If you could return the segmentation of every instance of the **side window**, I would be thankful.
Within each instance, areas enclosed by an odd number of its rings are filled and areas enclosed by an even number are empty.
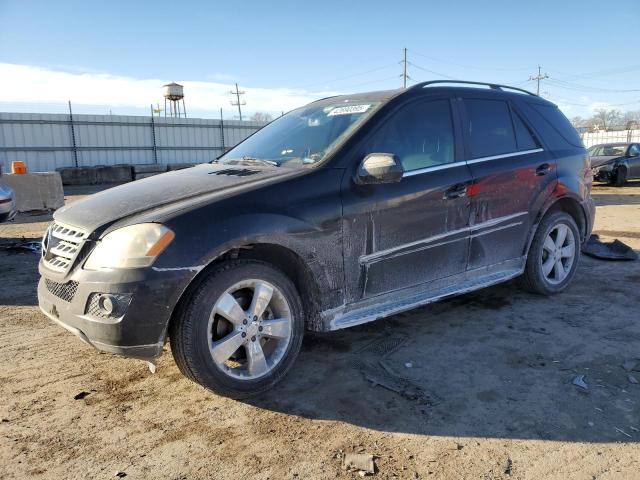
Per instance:
[[[539,147],[539,144],[530,130],[521,118],[516,112],[512,110],[512,116],[515,129],[517,145],[519,151],[535,149]]]
[[[470,141],[471,155],[475,158],[497,155],[517,151],[516,140],[507,102],[496,100],[464,99],[468,120],[468,129]]]
[[[451,109],[449,100],[436,100],[426,102],[409,104],[393,115],[375,134],[366,147],[368,153],[388,153],[395,154],[401,162],[405,171],[409,171],[454,162],[454,138]]]
[[[631,156],[635,156],[639,154],[640,154],[640,146],[637,144],[633,144],[629,149],[629,155]]]

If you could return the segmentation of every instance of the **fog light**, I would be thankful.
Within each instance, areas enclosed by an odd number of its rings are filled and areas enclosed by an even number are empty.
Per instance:
[[[109,316],[113,313],[114,309],[114,299],[109,295],[104,295],[99,298],[98,302],[98,306],[103,314]]]
[[[118,318],[123,316],[126,312],[131,301],[131,294],[111,293],[93,293],[89,296],[86,307],[85,313],[94,317],[105,318]]]

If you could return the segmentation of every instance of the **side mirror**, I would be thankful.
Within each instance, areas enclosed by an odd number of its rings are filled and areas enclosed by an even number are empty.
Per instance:
[[[404,170],[400,162],[395,155],[386,153],[371,153],[365,157],[359,166],[354,179],[355,183],[361,185],[373,184],[394,183],[399,182],[402,178]]]

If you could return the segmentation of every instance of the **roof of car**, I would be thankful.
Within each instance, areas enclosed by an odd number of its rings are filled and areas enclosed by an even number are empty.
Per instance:
[[[530,92],[514,87],[490,83],[463,81],[433,81],[431,82],[422,82],[407,88],[402,88],[390,90],[364,92],[351,94],[339,95],[327,97],[312,103],[319,106],[336,104],[336,102],[353,103],[365,101],[373,101],[385,103],[394,98],[400,96],[421,94],[431,92],[435,92],[478,93],[485,94],[489,96],[526,98],[527,101],[552,105],[554,104]]]

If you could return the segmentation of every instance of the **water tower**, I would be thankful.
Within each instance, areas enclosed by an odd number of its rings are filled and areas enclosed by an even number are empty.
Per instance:
[[[186,119],[186,109],[184,99],[183,86],[174,82],[172,82],[163,86],[165,102],[165,116],[167,116],[167,111],[169,111],[169,116],[180,118],[183,114]],[[180,108],[180,101],[182,101],[182,112]],[[167,100],[169,103],[169,110],[167,110]]]

